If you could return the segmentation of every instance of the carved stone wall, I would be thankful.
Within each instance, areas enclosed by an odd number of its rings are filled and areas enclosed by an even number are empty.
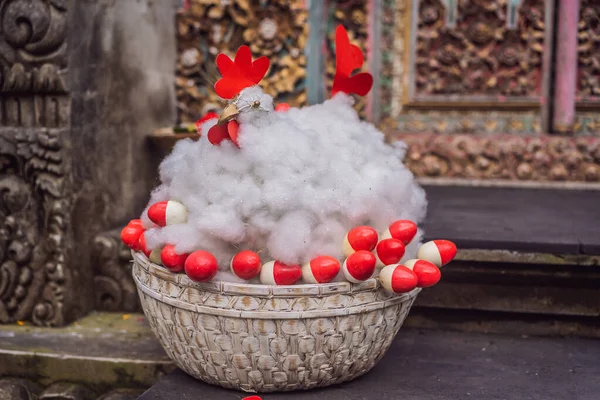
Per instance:
[[[175,56],[174,27],[168,16],[174,17],[175,1],[158,6],[145,1],[131,2],[69,2],[65,0],[0,0],[0,323],[28,320],[37,325],[60,326],[91,310],[94,302],[94,271],[90,255],[95,234],[118,225],[134,215],[143,207],[155,175],[157,160],[145,147],[145,137],[150,130],[173,123],[175,116],[173,74]]]
[[[600,182],[600,142],[599,138],[579,137],[575,138],[554,136],[524,137],[513,135],[492,135],[488,136],[459,134],[449,135],[423,134],[408,134],[397,133],[389,136],[396,139],[401,139],[407,143],[408,147],[405,163],[418,177],[444,177],[470,179],[493,179],[554,182],[563,181]]]
[[[0,15],[2,23],[2,34],[0,38],[1,85],[2,93],[22,93],[26,92],[55,93],[66,93],[67,89],[66,77],[67,65],[67,0],[53,0],[47,1],[37,0],[27,1],[1,0],[0,5]]]
[[[235,0],[227,1],[205,0],[189,0],[189,6],[179,10],[177,17],[178,58],[177,63],[177,102],[180,122],[195,122],[203,113],[205,109],[222,104],[222,100],[214,93],[213,85],[220,76],[215,65],[215,57],[220,51],[232,56],[240,45],[248,43],[254,56],[264,55],[269,57],[271,62],[270,70],[261,84],[270,95],[274,96],[276,102],[287,102],[293,105],[302,105],[306,103],[305,79],[306,75],[306,56],[304,51],[308,36],[307,12],[304,0],[275,0],[266,2],[259,0]]]
[[[0,35],[0,105],[2,125],[0,129],[0,255],[0,323],[18,320],[30,320],[39,325],[59,325],[65,323],[67,310],[78,295],[79,281],[70,269],[72,237],[70,212],[72,205],[71,156],[69,151],[70,101],[68,92],[67,43],[67,2],[58,0],[50,1],[6,1],[0,1],[0,17],[2,29]]]
[[[328,0],[323,2],[324,43],[309,43],[310,47],[324,45],[323,79],[305,75],[306,59],[296,66],[302,70],[302,79],[291,78],[289,91],[276,91],[281,98],[296,96],[305,102],[304,81],[324,83],[326,98],[330,90],[334,71],[334,27],[341,22],[349,30],[351,41],[361,47],[366,55],[365,69],[377,67],[373,98],[358,98],[357,108],[368,118],[375,116],[382,129],[394,140],[397,131],[405,134],[411,144],[409,165],[417,175],[488,179],[597,181],[598,159],[594,142],[581,142],[539,135],[548,132],[553,43],[555,5],[553,0],[381,0]],[[223,49],[231,51],[248,38],[259,38],[263,7],[252,13],[247,8],[258,5],[255,0],[220,2],[209,0],[190,0],[190,7],[179,14],[178,102],[181,120],[193,121],[206,103],[216,102],[211,86],[216,77],[205,74],[213,65],[214,54]],[[599,99],[597,50],[600,21],[600,6],[591,0],[581,0],[578,100],[582,108],[577,114],[575,130],[580,136],[599,136],[600,119],[594,110]],[[291,1],[284,4],[305,18],[306,13],[300,2]],[[288,41],[300,51],[306,43],[306,27],[300,39]],[[278,27],[288,19],[288,10],[277,10],[282,17],[272,18]],[[255,54],[278,55],[275,51],[254,46]],[[556,165],[538,171],[537,166],[546,164],[549,160]],[[269,2],[270,7],[281,7],[284,2]],[[375,103],[379,110],[369,109]],[[288,75],[274,74],[282,79]]]

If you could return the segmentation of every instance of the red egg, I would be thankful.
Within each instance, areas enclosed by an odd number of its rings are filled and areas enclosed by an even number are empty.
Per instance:
[[[455,256],[457,252],[456,246],[453,242],[446,240],[433,240],[422,245],[417,252],[417,258],[419,259],[428,261],[434,264],[438,267],[441,267],[449,263]]]
[[[147,213],[150,220],[159,226],[163,227],[168,225],[179,224],[187,222],[187,208],[182,204],[176,201],[171,200],[154,203],[148,210]]]
[[[393,238],[402,241],[406,246],[410,243],[415,236],[417,232],[417,225],[413,222],[409,220],[397,220],[391,224],[387,230],[382,234],[382,237],[387,238]]]
[[[148,249],[147,244],[146,246],[145,232],[142,232],[140,236],[139,235],[138,245],[138,249],[141,251],[149,258],[152,252],[152,250]]]
[[[135,251],[139,251],[139,241],[140,237],[145,230],[140,226],[134,225],[128,225],[123,228],[120,235],[121,239],[127,246]]]
[[[379,276],[379,280],[382,286],[388,291],[394,293],[404,293],[409,292],[417,287],[418,281],[417,275],[410,269],[403,265],[396,264],[386,266],[382,269]]]
[[[328,256],[318,256],[302,266],[302,275],[304,280],[308,283],[327,283],[334,279],[338,274],[340,270],[340,263],[336,258]]]
[[[349,282],[356,283],[369,279],[374,274],[376,263],[376,257],[370,252],[366,250],[359,250],[347,257],[342,266],[342,270],[345,277]]]
[[[185,262],[190,253],[184,253],[180,254],[175,252],[175,246],[170,244],[164,246],[161,252],[160,257],[163,266],[173,272],[182,272],[184,269]]]
[[[367,226],[360,226],[352,229],[345,236],[343,244],[343,254],[347,257],[356,251],[362,250],[371,251],[376,247],[378,240],[378,235],[374,228]]]
[[[378,259],[378,264],[384,266],[398,263],[404,255],[405,251],[405,245],[399,240],[392,238],[387,238],[389,239],[384,239],[379,242],[376,247],[376,255]]]
[[[216,258],[209,252],[200,250],[192,253],[188,256],[184,264],[185,272],[190,279],[197,282],[203,282],[210,281],[216,275],[218,268],[218,264]]]
[[[269,285],[292,285],[298,281],[302,276],[302,268],[298,265],[290,265],[282,263],[278,261],[271,261],[264,264],[261,269],[260,278],[261,283]]]
[[[153,249],[148,257],[150,261],[154,263],[159,265],[163,265],[161,258],[161,256],[162,248],[157,248]]]
[[[434,264],[430,262],[425,260],[415,259],[407,260],[403,265],[410,269],[417,275],[418,281],[417,286],[423,288],[430,287],[438,283],[441,278],[441,273],[439,268]]]
[[[261,262],[260,258],[258,254],[253,251],[245,250],[236,254],[232,259],[230,263],[230,268],[233,273],[237,276],[242,279],[249,280],[255,277],[260,273],[261,269]]]
[[[142,219],[132,219],[127,225],[127,226],[138,227],[143,229],[143,224],[141,220]]]

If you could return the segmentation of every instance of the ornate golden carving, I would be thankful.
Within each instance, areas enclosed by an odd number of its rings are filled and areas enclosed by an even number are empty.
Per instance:
[[[580,5],[579,37],[578,54],[578,74],[577,95],[584,99],[592,97],[596,97],[596,102],[600,94],[600,6],[597,1],[591,0],[581,0]]]
[[[393,129],[406,133],[419,133],[417,132],[446,134],[463,133],[483,133],[487,134],[496,133],[506,133],[522,135],[528,135],[541,133],[541,128],[539,114],[535,111],[459,111],[405,110],[391,125],[386,127],[385,131]]]
[[[404,33],[405,27],[403,22],[405,17],[406,7],[406,0],[383,0],[382,7],[381,37],[380,48],[381,52],[380,93],[380,119],[384,125],[390,124],[390,116],[399,114],[399,107],[401,107],[402,87],[401,83],[404,72],[405,64],[401,56],[404,54]]]
[[[577,111],[576,116],[575,123],[573,127],[573,132],[576,134],[592,136],[600,136],[600,115],[596,112],[585,112]]]
[[[177,95],[179,115],[182,122],[193,122],[201,116],[206,108],[222,104],[222,100],[214,93],[213,86],[219,76],[215,66],[215,57],[220,51],[232,56],[240,45],[249,44],[254,56],[266,55],[270,58],[271,67],[268,75],[261,83],[266,92],[274,96],[277,102],[287,102],[293,105],[302,105],[306,103],[306,94],[304,90],[306,59],[304,52],[308,35],[307,16],[304,0],[277,0],[266,2],[258,0],[191,0],[189,9],[180,11],[177,18],[178,30]]]
[[[551,181],[581,181],[600,182],[600,139],[584,137],[573,138],[550,136],[541,136],[529,137],[510,135],[478,136],[472,135],[444,135],[428,134],[408,135],[396,134],[390,138],[404,140],[408,147],[405,163],[417,176],[428,177],[445,177],[475,179],[493,179]]]
[[[449,27],[446,23],[446,15],[448,11],[441,0],[421,0],[419,4],[415,56],[415,96],[446,95],[472,95],[535,97],[540,96],[542,92],[542,54],[544,50],[544,0],[524,0],[518,10],[518,18],[516,28],[511,30],[507,25],[507,13],[509,0],[490,1],[486,0],[459,1],[457,5],[457,14],[455,26]]]

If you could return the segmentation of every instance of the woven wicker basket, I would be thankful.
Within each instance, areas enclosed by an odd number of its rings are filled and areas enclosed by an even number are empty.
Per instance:
[[[138,288],[142,306],[152,329],[171,359],[187,373],[208,383],[249,392],[287,391],[327,386],[353,379],[367,372],[383,357],[406,317],[414,300],[420,289],[401,295],[390,295],[381,288],[375,278],[356,285],[345,282],[315,285],[273,286],[222,282],[194,283],[182,274],[174,274],[151,262],[142,253],[134,253],[133,276]]]

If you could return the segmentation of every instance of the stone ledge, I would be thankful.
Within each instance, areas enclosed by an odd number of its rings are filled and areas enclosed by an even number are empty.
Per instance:
[[[88,316],[68,326],[61,328],[40,328],[28,324],[0,326],[0,377],[10,377],[30,380],[41,386],[49,386],[56,383],[69,382],[78,384],[95,394],[104,393],[113,389],[143,389],[152,385],[159,377],[175,368],[154,337],[142,314],[93,313]]]
[[[90,400],[94,399],[103,400],[135,400],[144,390],[128,389],[116,389],[100,395],[92,391],[85,386],[68,382],[61,382],[52,384],[45,388],[30,380],[15,378],[0,378],[0,400]]]

